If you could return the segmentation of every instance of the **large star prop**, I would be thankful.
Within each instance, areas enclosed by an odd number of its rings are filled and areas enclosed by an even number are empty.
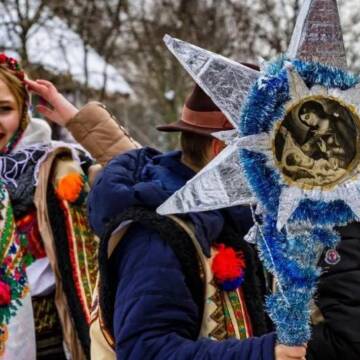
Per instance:
[[[212,99],[238,131],[238,133],[223,134],[221,138],[229,144],[225,151],[188,182],[186,186],[171,197],[157,210],[161,214],[170,214],[204,211],[257,202],[247,183],[245,175],[238,157],[238,151],[242,148],[264,153],[271,162],[273,158],[272,149],[272,132],[242,136],[240,127],[242,107],[254,83],[264,81],[262,74],[234,61],[167,35],[164,40],[169,49],[193,78]],[[318,1],[306,0],[301,9],[287,54],[289,59],[301,59],[320,62],[328,65],[347,68],[345,52],[336,1]],[[285,186],[282,191],[278,221],[278,229],[284,225],[303,198],[330,201],[343,198],[360,218],[360,207],[353,192],[345,191],[349,186],[356,192],[359,187],[357,182],[345,182],[325,194],[320,190],[306,191],[300,188]],[[350,107],[360,110],[360,87],[355,87],[345,91],[317,86],[309,89],[299,75],[290,68],[288,73],[291,84],[291,99],[288,106],[307,97],[322,95],[340,99]],[[287,201],[289,192],[297,192],[291,195],[291,201]]]
[[[274,274],[279,290],[267,300],[268,312],[277,326],[279,341],[291,345],[304,343],[310,338],[309,316],[309,306],[319,274],[317,259],[325,247],[335,247],[340,238],[332,228],[360,219],[360,174],[360,89],[358,77],[348,72],[339,16],[336,0],[305,0],[300,11],[288,51],[285,55],[267,64],[258,72],[231,60],[169,36],[164,37],[166,45],[198,84],[212,99],[234,126],[235,131],[214,134],[229,144],[220,154],[183,187],[157,209],[162,215],[212,210],[240,205],[257,205],[257,213],[262,213],[262,224],[257,223],[257,218],[254,213],[257,242],[264,265]]]

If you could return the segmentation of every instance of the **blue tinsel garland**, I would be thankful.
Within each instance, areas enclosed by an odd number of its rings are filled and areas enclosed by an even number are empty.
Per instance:
[[[309,303],[316,289],[319,270],[315,261],[320,250],[325,247],[335,247],[339,240],[339,235],[333,230],[334,226],[344,225],[355,219],[353,212],[341,199],[330,203],[303,200],[288,222],[291,226],[279,232],[276,228],[279,199],[282,189],[286,185],[278,171],[270,165],[265,155],[246,150],[241,150],[239,156],[250,187],[264,209],[263,223],[258,241],[261,257],[267,269],[277,277],[280,290],[267,299],[268,312],[276,325],[280,342],[291,345],[297,345],[307,342],[310,337],[309,312]],[[285,105],[290,99],[287,67],[288,59],[280,58],[267,65],[264,74],[253,87],[243,108],[239,129],[241,135],[245,136],[271,131],[276,121],[285,118]],[[309,88],[319,85],[329,88],[349,89],[359,82],[359,78],[345,71],[319,64],[296,60],[291,62],[293,68],[297,71]],[[305,224],[303,231],[299,232],[301,224]]]
[[[267,66],[265,74],[254,86],[251,91],[242,112],[239,131],[244,136],[270,131],[274,123],[285,116],[284,109],[286,102],[290,100],[287,70],[284,66],[286,59],[280,58]],[[277,170],[266,165],[266,159],[262,154],[244,150],[240,150],[240,158],[250,186],[268,213],[277,214],[279,198],[283,184]],[[359,77],[342,70],[319,64],[295,60],[290,63],[304,80],[308,87],[319,85],[329,88],[338,88],[345,90],[355,86],[359,81]],[[341,201],[332,203],[314,203],[310,201],[304,201],[293,216],[296,221],[307,220],[316,224],[320,221],[324,224],[345,224],[355,219],[354,215],[348,206]]]

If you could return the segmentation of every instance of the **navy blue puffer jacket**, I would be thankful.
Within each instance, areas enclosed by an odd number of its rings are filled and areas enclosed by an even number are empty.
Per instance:
[[[217,342],[207,338],[197,339],[197,329],[202,317],[185,282],[180,263],[170,247],[156,232],[137,224],[131,227],[116,249],[110,261],[116,281],[115,309],[113,319],[117,358],[139,360],[153,359],[180,360],[200,359],[243,360],[274,360],[275,334],[240,341],[236,340],[228,340]],[[180,162],[181,152],[173,152],[163,155],[152,149],[145,148],[130,152],[113,159],[97,178],[89,198],[89,211],[90,221],[97,234],[101,235],[104,231],[106,223],[131,206],[140,205],[154,210],[158,206],[195,174]],[[210,245],[220,233],[224,224],[223,212],[214,211],[190,215],[195,227],[197,236],[205,254],[209,254]],[[248,211],[243,208],[237,208],[232,210],[230,215],[243,220],[238,222],[239,231],[245,234],[252,223]]]

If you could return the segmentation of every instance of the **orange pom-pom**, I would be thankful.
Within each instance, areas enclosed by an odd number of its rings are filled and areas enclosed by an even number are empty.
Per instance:
[[[244,258],[241,254],[237,254],[234,249],[226,246],[221,243],[218,248],[218,252],[214,258],[212,264],[212,271],[217,281],[222,282],[226,281],[233,280],[243,275],[245,264]]]
[[[71,172],[60,179],[57,184],[56,193],[59,198],[71,202],[75,202],[79,197],[83,188],[84,184],[83,178],[80,173],[75,172]]]

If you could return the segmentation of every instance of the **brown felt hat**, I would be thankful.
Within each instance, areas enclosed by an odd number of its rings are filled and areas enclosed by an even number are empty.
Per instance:
[[[165,125],[157,126],[157,130],[167,132],[177,132],[181,131],[195,133],[201,135],[210,135],[215,132],[234,129],[232,125],[225,116],[206,93],[196,84],[191,94],[185,102],[182,112],[181,119],[175,122]],[[250,67],[256,70],[260,69],[254,65],[244,63],[243,65]]]

